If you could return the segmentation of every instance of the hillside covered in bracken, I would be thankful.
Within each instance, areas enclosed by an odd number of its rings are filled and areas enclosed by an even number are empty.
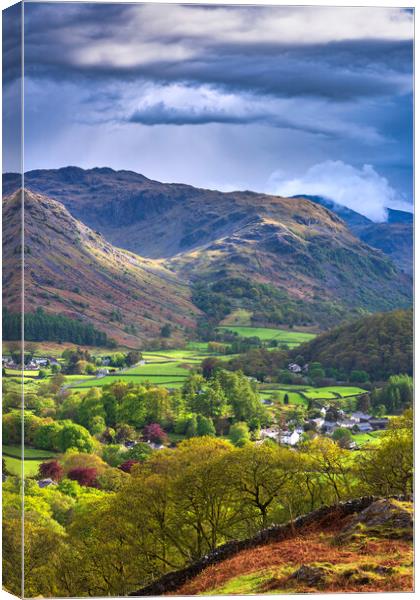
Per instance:
[[[266,532],[266,542],[263,534],[248,543],[250,548],[238,551],[229,558],[220,561],[215,557],[215,564],[207,567],[174,590],[170,578],[162,582],[161,593],[169,595],[269,594],[286,593],[292,594],[313,593],[388,592],[407,592],[413,589],[412,503],[396,500],[367,500],[359,502],[359,506],[367,505],[364,509],[357,508],[358,501],[348,502],[347,506],[338,505],[329,509],[322,509],[291,526]],[[148,593],[158,593],[159,582],[142,591]],[[346,514],[352,505],[354,512]]]
[[[46,313],[60,314],[92,325],[120,344],[136,346],[141,339],[158,337],[163,326],[170,322],[177,337],[177,330],[193,329],[198,311],[192,304],[188,287],[158,261],[142,258],[113,246],[98,233],[93,231],[72,217],[62,204],[45,196],[25,191],[25,269],[24,273],[25,295],[25,312],[32,313],[42,307]],[[3,199],[4,244],[3,249],[4,264],[3,279],[4,287],[3,306],[16,313],[20,307],[20,279],[15,267],[20,264],[18,259],[20,240],[16,233],[19,229],[21,214],[20,205],[21,201],[20,194],[16,193]]]

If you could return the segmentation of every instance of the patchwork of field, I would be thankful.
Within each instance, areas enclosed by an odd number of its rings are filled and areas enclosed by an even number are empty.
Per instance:
[[[257,337],[264,341],[270,341],[275,340],[280,344],[284,344],[291,348],[299,345],[314,338],[316,334],[307,332],[302,332],[290,330],[270,328],[235,326],[224,326],[219,328],[219,329],[233,332],[242,337]]]

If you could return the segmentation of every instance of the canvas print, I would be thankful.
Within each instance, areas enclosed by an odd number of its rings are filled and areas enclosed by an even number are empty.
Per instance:
[[[52,597],[413,592],[413,64],[414,8],[263,5],[60,2],[19,2],[3,11],[3,318],[2,397],[3,589],[21,598]]]

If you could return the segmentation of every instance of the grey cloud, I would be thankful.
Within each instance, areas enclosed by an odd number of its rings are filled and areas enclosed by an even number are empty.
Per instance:
[[[358,40],[312,44],[289,44],[250,40],[226,41],[224,36],[196,37],[192,23],[191,34],[171,31],[170,21],[163,30],[148,32],[146,26],[135,35],[127,22],[133,10],[132,6],[102,5],[98,7],[87,5],[69,5],[71,10],[54,11],[46,5],[28,5],[29,17],[26,29],[26,54],[28,75],[60,79],[80,77],[91,79],[143,78],[164,83],[179,81],[193,85],[206,83],[232,90],[252,90],[259,93],[285,97],[304,95],[323,97],[338,101],[351,98],[387,95],[410,92],[411,78],[410,66],[412,50],[411,40]],[[142,62],[140,52],[138,61],[114,65],[103,58],[83,65],[74,58],[75,46],[88,49],[110,43],[126,47],[128,38],[133,44],[139,40],[147,44],[158,44],[169,52],[180,50],[193,55],[180,60],[153,58]],[[231,7],[231,13],[242,10],[250,12],[250,8]],[[267,9],[255,7],[255,15]],[[195,7],[196,14],[203,7]]]
[[[146,125],[160,125],[164,124],[179,125],[200,125],[214,123],[223,123],[238,124],[253,123],[266,120],[266,116],[261,114],[237,115],[227,111],[215,110],[211,108],[191,109],[179,109],[169,106],[163,102],[159,102],[151,106],[148,106],[136,111],[129,117],[128,121],[134,123],[140,123]]]

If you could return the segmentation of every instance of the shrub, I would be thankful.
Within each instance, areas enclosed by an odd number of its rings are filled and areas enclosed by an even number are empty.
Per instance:
[[[54,481],[58,481],[62,478],[63,474],[63,468],[57,460],[51,460],[53,461],[44,462],[39,465],[39,474],[41,478],[50,478],[54,480]]]
[[[139,464],[140,464],[140,460],[130,459],[121,464],[119,467],[120,470],[126,473],[130,473],[133,466]]]
[[[98,487],[97,478],[97,470],[94,468],[76,468],[68,471],[68,478],[72,480],[77,481],[80,485],[90,487]]]
[[[164,443],[167,439],[167,435],[160,425],[156,423],[151,424],[146,426],[143,433],[145,439],[153,443],[160,444]]]

